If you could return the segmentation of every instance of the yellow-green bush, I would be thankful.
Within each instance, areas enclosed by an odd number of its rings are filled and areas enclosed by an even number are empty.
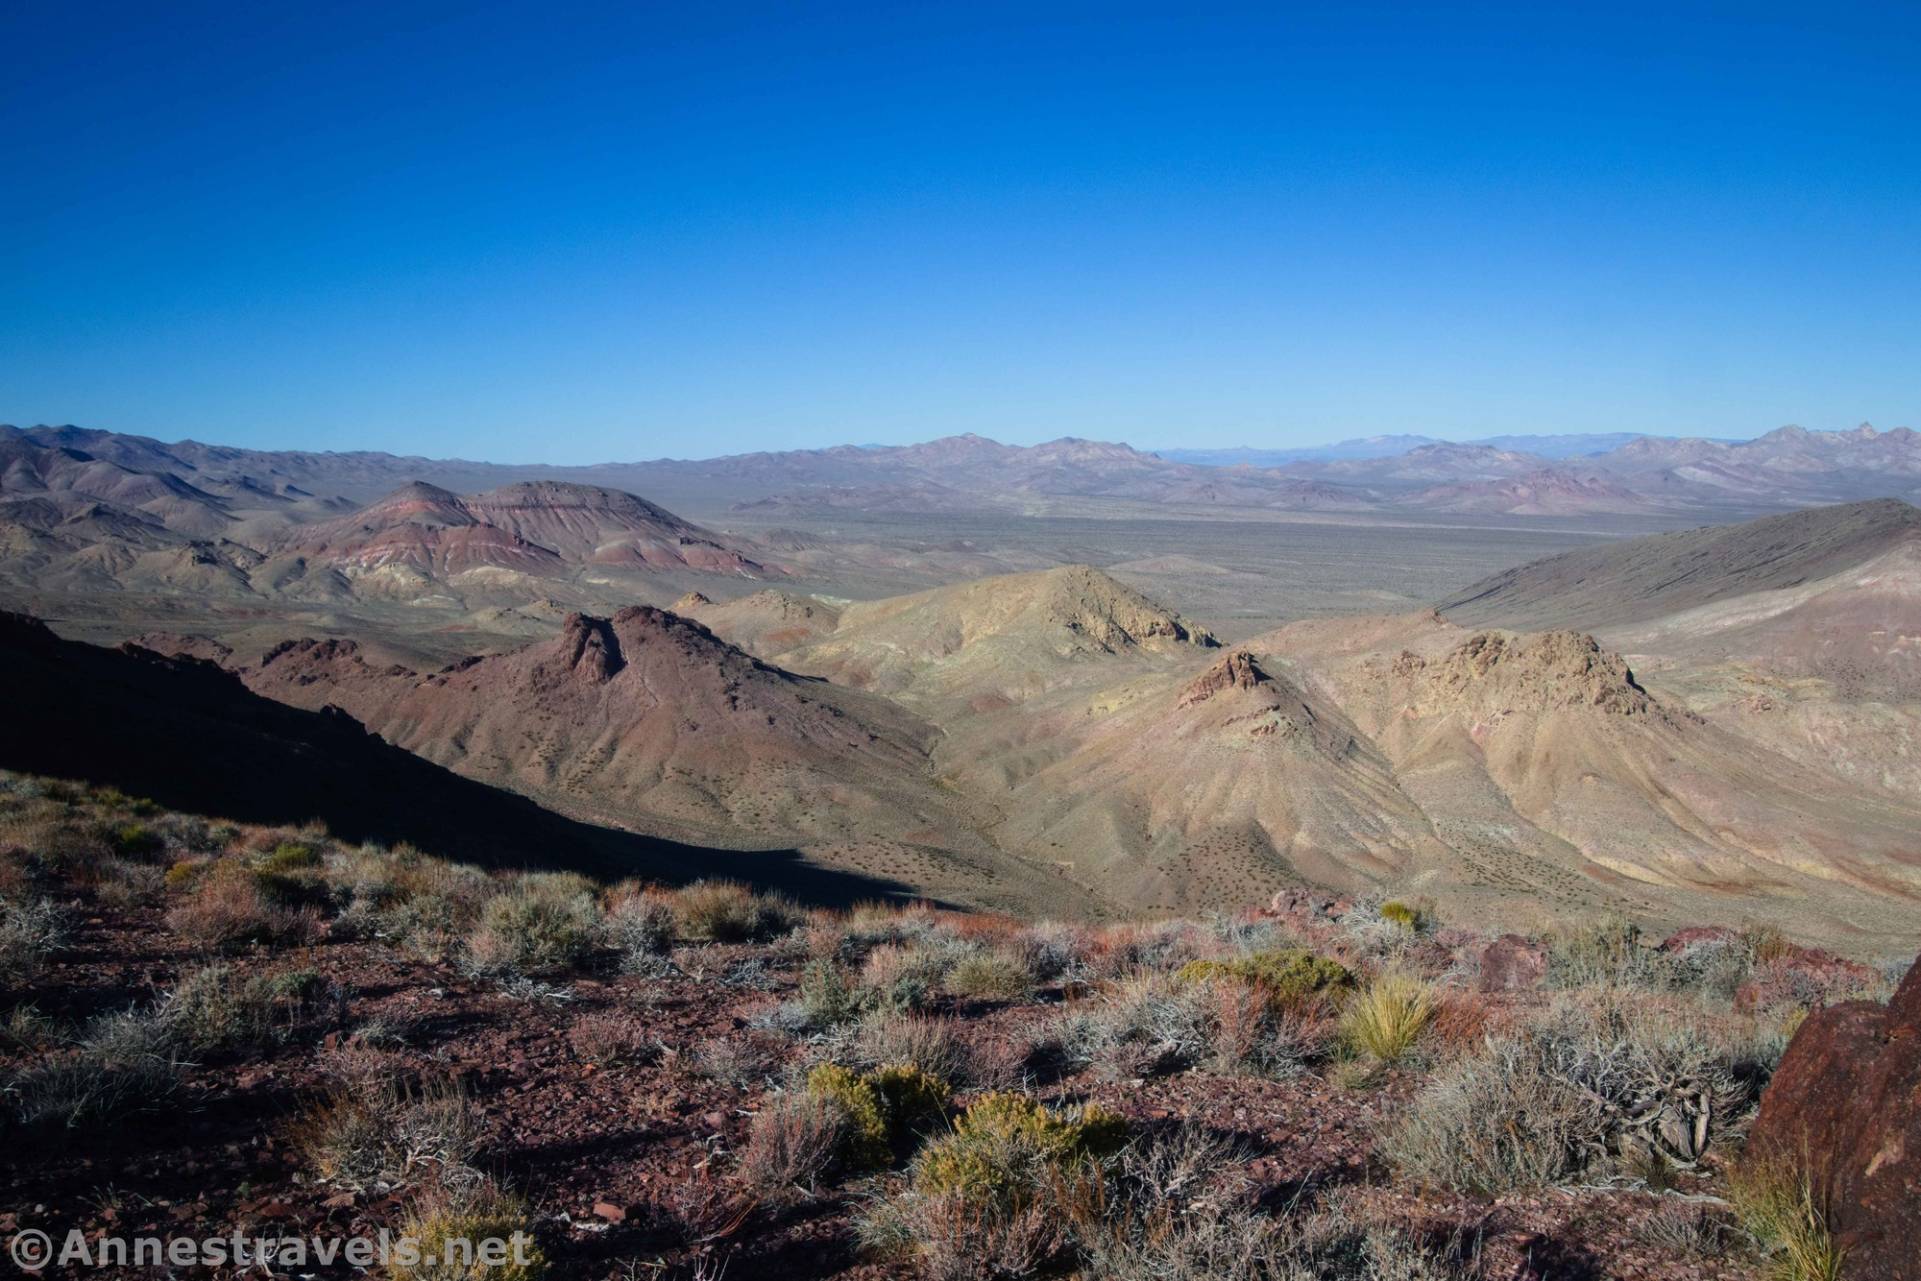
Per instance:
[[[394,1281],[537,1281],[548,1272],[547,1258],[532,1238],[532,1220],[523,1204],[505,1193],[489,1188],[455,1197],[437,1196],[417,1205],[404,1224],[400,1235],[416,1239],[418,1259],[410,1264],[396,1260],[393,1270]],[[489,1243],[501,1243],[491,1248],[504,1254],[504,1261],[483,1260],[482,1249]]]
[[[1126,1119],[1093,1103],[1072,1112],[1054,1112],[1026,1095],[1005,1092],[985,1095],[968,1108],[950,1133],[930,1142],[917,1157],[914,1172],[915,1189],[927,1196],[956,1194],[971,1202],[1009,1204],[1029,1197],[1049,1173],[1062,1167],[1112,1156],[1127,1142]]]
[[[1225,977],[1245,982],[1262,992],[1273,1006],[1293,1006],[1319,995],[1337,999],[1354,987],[1356,978],[1343,965],[1303,949],[1291,948],[1261,952],[1229,960],[1192,960],[1176,973],[1182,981],[1194,982]]]
[[[898,1136],[904,1129],[928,1124],[944,1116],[951,1092],[945,1080],[911,1064],[895,1063],[881,1066],[868,1075],[881,1100],[891,1134]]]
[[[1419,932],[1428,926],[1428,915],[1422,908],[1396,900],[1390,900],[1380,905],[1379,914],[1382,919],[1397,925],[1411,932]]]
[[[1341,1035],[1351,1049],[1382,1063],[1395,1063],[1410,1051],[1431,1020],[1438,1005],[1433,987],[1415,977],[1391,972],[1376,979],[1350,1001],[1343,1012],[1340,1025]]]
[[[885,1102],[875,1081],[836,1064],[822,1063],[810,1072],[807,1081],[808,1093],[836,1101],[848,1119],[842,1156],[849,1166],[868,1168],[886,1165],[891,1156],[889,1127]]]
[[[258,872],[265,874],[289,875],[316,869],[321,865],[321,855],[314,846],[298,841],[281,841],[271,850],[257,856],[254,861],[254,866]]]

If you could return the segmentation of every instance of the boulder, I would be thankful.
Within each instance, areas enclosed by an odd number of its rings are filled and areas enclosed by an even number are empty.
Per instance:
[[[1516,934],[1505,934],[1483,946],[1480,955],[1479,990],[1483,992],[1502,992],[1531,990],[1540,986],[1546,976],[1548,955],[1545,944]]]
[[[1774,1155],[1805,1170],[1839,1244],[1845,1250],[1850,1281],[1916,1281],[1921,1278],[1921,1021],[1921,963],[1917,963],[1887,1006],[1859,1000],[1815,1011],[1797,1031],[1765,1093],[1751,1135],[1749,1152],[1762,1160]]]

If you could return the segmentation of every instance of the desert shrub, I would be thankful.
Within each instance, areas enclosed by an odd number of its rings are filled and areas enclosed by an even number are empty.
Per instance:
[[[53,1047],[59,1038],[59,1025],[30,1003],[13,1007],[4,1020],[0,1020],[0,1053],[27,1055],[43,1054]]]
[[[679,891],[673,903],[681,935],[696,941],[731,942],[763,941],[796,928],[804,918],[800,910],[782,896],[755,893],[745,885],[728,881],[698,881]]]
[[[1770,1275],[1777,1281],[1837,1281],[1843,1274],[1844,1253],[1828,1227],[1825,1210],[1818,1204],[1809,1175],[1779,1153],[1752,1154],[1732,1169],[1729,1182],[1730,1200],[1741,1223],[1768,1258]]]
[[[753,1189],[771,1195],[796,1187],[809,1192],[848,1147],[854,1125],[840,1097],[835,1094],[808,1090],[774,1096],[753,1118],[739,1167],[740,1177]]]
[[[324,985],[312,972],[300,971],[245,977],[237,976],[226,963],[216,963],[182,976],[160,1009],[160,1017],[185,1048],[198,1051],[230,1051],[257,1048],[284,1038],[294,1029]]]
[[[399,1234],[417,1239],[419,1259],[413,1263],[396,1262],[392,1270],[394,1281],[538,1281],[548,1273],[548,1260],[534,1238],[532,1218],[523,1202],[486,1182],[466,1189],[436,1189],[412,1205]],[[492,1246],[493,1254],[482,1254],[483,1246]]]
[[[1226,977],[1246,982],[1264,993],[1276,1006],[1297,1006],[1316,999],[1339,999],[1355,986],[1354,975],[1339,963],[1303,949],[1289,948],[1225,960],[1197,960],[1180,967],[1178,978],[1190,982]]]
[[[1170,1071],[1200,1061],[1208,1053],[1212,1038],[1211,1009],[1213,981],[1190,981],[1147,970],[1122,981],[1097,1000],[1069,1006],[1052,1025],[1052,1037],[1062,1059],[1070,1066],[1090,1066],[1107,1080]]]
[[[623,1010],[606,1010],[587,1014],[574,1021],[568,1031],[569,1045],[582,1061],[605,1067],[647,1062],[658,1056],[661,1048],[649,1033],[647,1024],[633,1014]]]
[[[970,1065],[969,1049],[950,1020],[876,1010],[861,1018],[853,1048],[862,1066],[877,1067],[886,1064],[907,1064],[952,1085],[967,1078]]]
[[[228,948],[255,942],[266,943],[290,941],[311,936],[318,928],[318,918],[312,909],[294,905],[276,893],[277,882],[234,859],[212,863],[187,881],[176,904],[167,912],[167,924],[188,941],[210,948]]]
[[[944,1118],[951,1091],[945,1080],[912,1064],[886,1064],[865,1075],[878,1093],[887,1122],[890,1139],[899,1139],[905,1132],[918,1131]]]
[[[304,841],[282,840],[270,850],[254,857],[253,864],[257,871],[271,875],[287,876],[320,870],[323,859],[318,848]]]
[[[676,920],[672,901],[666,896],[646,891],[618,887],[608,896],[605,912],[605,925],[609,943],[621,953],[623,969],[647,969],[654,959],[669,953],[673,944]]]
[[[1249,1205],[1248,1182],[1238,1169],[1247,1154],[1198,1127],[1182,1126],[1125,1148],[1112,1169],[1072,1172],[1058,1182],[1053,1200],[1083,1275],[1111,1281],[1278,1281],[1299,1276],[1288,1267],[1289,1244],[1279,1223]]]
[[[1740,1045],[1711,1043],[1696,1018],[1689,1020],[1618,1002],[1563,1003],[1544,1017],[1451,1064],[1415,1099],[1384,1140],[1384,1151],[1412,1177],[1491,1195],[1554,1184],[1616,1158],[1692,1160],[1718,1130],[1738,1124],[1755,1092]]]
[[[974,952],[958,961],[948,972],[944,981],[947,990],[957,996],[978,1000],[1017,1002],[1025,1000],[1032,995],[1034,979],[1019,956],[1008,950],[993,949]]]
[[[1548,937],[1548,963],[1545,981],[1552,987],[1571,989],[1605,985],[1652,987],[1665,986],[1668,980],[1660,954],[1643,945],[1640,928],[1627,918],[1611,914],[1597,920],[1561,929]]]
[[[922,1009],[930,1002],[945,980],[956,959],[953,949],[922,944],[907,946],[895,943],[881,943],[870,951],[862,967],[860,983],[865,1003],[875,1008],[900,1011]]]
[[[498,883],[478,868],[430,857],[410,848],[397,848],[384,868],[369,868],[356,882],[349,911],[367,918],[374,934],[410,952],[437,961],[456,955],[475,931],[485,904],[498,895]]]
[[[800,986],[801,1010],[808,1025],[817,1028],[830,1028],[850,1021],[859,1016],[861,1009],[860,996],[847,982],[839,967],[828,957],[816,957],[803,970]]]
[[[873,1079],[831,1063],[817,1065],[807,1076],[806,1093],[831,1100],[846,1119],[839,1156],[851,1168],[864,1169],[885,1165],[890,1159],[890,1128],[883,1098]]]
[[[570,968],[586,960],[600,944],[600,914],[592,890],[578,878],[545,874],[523,877],[511,890],[488,901],[481,912],[479,924],[468,944],[469,957],[483,970],[536,973]]]
[[[61,945],[64,935],[61,912],[45,898],[8,896],[0,898],[0,986],[13,987],[29,983],[39,974],[49,956]]]
[[[781,1048],[765,1032],[744,1037],[720,1038],[706,1041],[696,1047],[693,1056],[693,1068],[702,1077],[736,1088],[742,1088],[767,1079],[778,1069],[782,1060]]]
[[[971,1204],[1009,1204],[1033,1197],[1050,1176],[1073,1164],[1103,1160],[1116,1154],[1128,1139],[1126,1119],[1094,1103],[1072,1111],[1052,1111],[1028,1095],[995,1092],[978,1098],[961,1116],[951,1132],[929,1141],[915,1159],[912,1175],[914,1189],[923,1195],[957,1194]]]
[[[156,865],[114,857],[105,859],[93,870],[93,889],[96,900],[105,906],[127,908],[153,903],[161,899],[166,890],[165,871]]]
[[[21,1126],[76,1129],[100,1126],[162,1102],[178,1086],[180,1063],[171,1029],[150,1013],[130,1011],[100,1016],[89,1024],[72,1050],[43,1059],[12,1077],[5,1091]]]
[[[1665,960],[1666,980],[1673,986],[1695,989],[1722,1000],[1731,1000],[1753,971],[1757,959],[1750,939],[1746,935],[1727,937],[1706,937],[1686,946]]]
[[[1215,979],[1205,984],[1210,997],[1208,1034],[1213,1066],[1224,1073],[1281,1079],[1292,1076],[1325,1053],[1330,1036],[1329,1021],[1319,1010],[1306,1007],[1276,1008],[1261,990],[1238,979]]]
[[[1350,1049],[1385,1064],[1397,1062],[1409,1053],[1434,1016],[1438,996],[1430,985],[1412,976],[1389,972],[1375,979],[1345,1004],[1340,1021],[1341,1036]]]
[[[432,1082],[420,1087],[383,1073],[360,1075],[319,1098],[293,1126],[294,1143],[316,1175],[326,1182],[357,1190],[379,1183],[410,1183],[449,1187],[469,1186],[479,1179],[472,1163],[480,1134],[465,1094],[451,1082]]]
[[[1061,980],[1073,980],[1082,976],[1087,964],[1087,941],[1082,929],[1055,922],[1041,922],[1021,929],[1009,944],[1036,982],[1045,983]]]

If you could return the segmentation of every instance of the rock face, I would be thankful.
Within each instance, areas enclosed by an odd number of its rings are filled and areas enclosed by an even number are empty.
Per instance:
[[[1192,681],[1183,692],[1178,706],[1186,707],[1202,702],[1227,689],[1251,689],[1270,680],[1252,656],[1244,651],[1232,651]]]
[[[1639,715],[1649,711],[1650,700],[1620,655],[1602,650],[1592,636],[1570,631],[1551,631],[1526,638],[1485,631],[1471,637],[1439,664],[1429,665],[1427,674],[1436,695],[1485,701],[1490,696],[1511,703],[1539,707],[1590,707],[1615,715]]]
[[[1921,964],[1916,965],[1888,1005],[1854,1001],[1812,1014],[1795,1035],[1766,1093],[1750,1139],[1750,1150],[1805,1163],[1818,1199],[1827,1207],[1829,1225],[1847,1254],[1847,1275],[1854,1281],[1914,1281],[1921,1276]]]

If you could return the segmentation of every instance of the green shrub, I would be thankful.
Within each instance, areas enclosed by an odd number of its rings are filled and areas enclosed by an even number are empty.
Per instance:
[[[261,873],[284,876],[318,869],[322,862],[319,850],[312,845],[295,841],[281,841],[271,850],[257,856],[254,860],[254,867]]]
[[[599,943],[601,922],[594,894],[574,878],[531,876],[523,878],[513,889],[488,901],[481,911],[480,922],[467,947],[475,964],[490,970],[537,972],[569,968],[586,959]]]
[[[224,963],[214,963],[182,977],[163,1005],[159,1015],[184,1046],[197,1051],[230,1051],[257,1048],[279,1040],[292,1031],[324,984],[312,971],[294,971],[240,978]]]
[[[164,848],[164,841],[160,834],[147,824],[139,822],[131,822],[119,826],[113,831],[111,841],[116,851],[125,856],[138,858],[153,854]]]
[[[806,1089],[809,1094],[832,1100],[846,1118],[840,1155],[849,1166],[855,1168],[874,1168],[886,1165],[891,1158],[890,1131],[885,1104],[875,1081],[835,1064],[825,1063],[817,1066],[808,1074]]]
[[[808,962],[803,971],[800,986],[800,999],[802,1011],[808,1024],[815,1028],[827,1028],[851,1021],[860,1015],[862,1005],[859,993],[848,985],[838,966],[828,957],[816,957]]]
[[[418,1263],[396,1263],[392,1271],[395,1281],[538,1281],[548,1273],[548,1260],[533,1238],[533,1220],[522,1202],[487,1183],[473,1189],[440,1190],[415,1203],[400,1231],[418,1242]],[[498,1262],[480,1254],[484,1243],[497,1242]]]
[[[866,1076],[879,1095],[888,1123],[890,1137],[898,1138],[903,1132],[923,1127],[944,1118],[951,1093],[946,1081],[911,1064],[886,1064]]]
[[[1187,963],[1176,974],[1181,980],[1191,982],[1224,977],[1248,983],[1265,994],[1275,1007],[1296,1007],[1316,997],[1339,999],[1355,986],[1354,974],[1338,963],[1298,947],[1261,952],[1229,960],[1198,960]]]
[[[799,909],[780,896],[757,894],[743,884],[726,881],[698,881],[682,889],[675,897],[674,907],[682,935],[691,940],[721,942],[762,941],[790,931],[803,920]]]
[[[929,1142],[916,1159],[913,1175],[914,1189],[924,1196],[957,1195],[968,1203],[1004,1206],[1029,1199],[1049,1175],[1067,1166],[1104,1159],[1117,1153],[1128,1140],[1126,1119],[1093,1103],[1073,1112],[1055,1112],[1028,1096],[1015,1093],[986,1094],[965,1111],[951,1132]]]
[[[998,949],[975,952],[959,960],[946,975],[945,986],[954,995],[977,1000],[1024,1001],[1032,995],[1034,983],[1032,974],[1020,958],[1010,952]]]

